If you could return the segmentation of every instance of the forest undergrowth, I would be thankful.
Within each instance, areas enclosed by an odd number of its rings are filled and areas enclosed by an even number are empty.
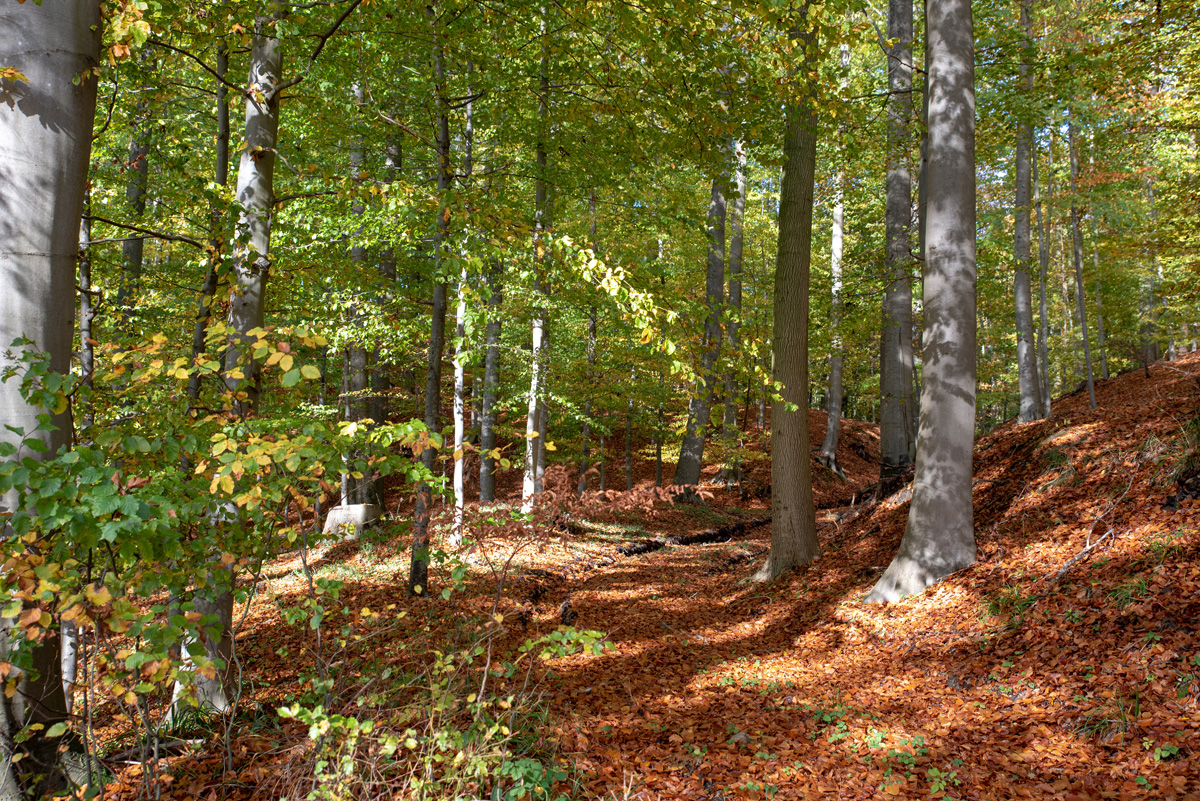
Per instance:
[[[472,549],[433,572],[432,598],[406,599],[407,554],[402,534],[386,526],[358,541],[328,547],[278,560],[261,575],[237,643],[244,689],[236,718],[190,720],[154,761],[130,744],[130,724],[97,707],[97,730],[113,758],[106,797],[218,798],[341,797],[688,799],[949,798],[1200,799],[1195,743],[1200,742],[1200,479],[1200,359],[1195,354],[1098,383],[1096,412],[1082,392],[1056,400],[1051,420],[1001,426],[977,442],[975,456],[975,519],[979,561],[919,595],[892,605],[864,605],[862,600],[895,552],[907,517],[906,491],[878,503],[860,499],[877,474],[878,439],[870,425],[853,422],[842,439],[847,480],[816,470],[821,560],[770,584],[747,583],[769,542],[768,462],[751,460],[744,492],[706,486],[701,503],[666,504],[653,492],[653,465],[639,467],[635,493],[590,493],[529,525],[514,524],[503,507],[469,515]],[[816,413],[811,428],[823,434],[824,417]]]

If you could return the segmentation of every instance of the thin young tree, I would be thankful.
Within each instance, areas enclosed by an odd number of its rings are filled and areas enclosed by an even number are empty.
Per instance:
[[[1083,268],[1082,213],[1079,203],[1079,158],[1077,138],[1077,127],[1073,116],[1068,122],[1068,141],[1070,164],[1070,186],[1072,194],[1071,219],[1075,284],[1075,297],[1076,311],[1080,326],[1083,357],[1090,408],[1094,410],[1097,406],[1094,384],[1094,376],[1090,350],[1086,310]]]
[[[680,486],[697,485],[700,480],[707,429],[709,424],[711,409],[719,382],[716,372],[721,350],[721,325],[720,320],[724,291],[726,201],[721,179],[715,177],[712,182],[708,215],[708,256],[706,266],[706,297],[707,315],[705,320],[703,346],[695,391],[690,400],[688,419],[673,483]]]
[[[1017,130],[1015,161],[1016,195],[1015,199],[1014,258],[1016,264],[1014,287],[1017,345],[1017,361],[1019,400],[1019,420],[1024,423],[1040,418],[1040,395],[1034,339],[1031,278],[1030,274],[1031,252],[1031,218],[1033,127],[1030,122],[1022,119]],[[1025,91],[1032,93],[1033,79],[1027,60],[1022,56],[1019,69]],[[1030,0],[1022,0],[1020,11],[1022,27],[1027,33],[1030,28]]]
[[[841,159],[842,142],[841,137],[843,132],[839,126],[838,134],[839,168],[835,177],[831,240],[831,307],[830,320],[831,340],[829,362],[829,383],[826,395],[827,424],[825,437],[819,457],[819,462],[840,476],[845,475],[837,459],[837,447],[840,433],[843,399],[843,371],[844,367],[843,344],[840,329],[843,310],[842,291],[842,268],[844,241],[845,193],[847,178]],[[850,62],[850,47],[843,43],[840,47],[840,65],[843,72],[841,87],[844,93]]]
[[[928,0],[927,11],[929,113],[926,230],[926,262],[924,272],[924,371],[913,495],[906,529],[897,554],[866,599],[873,601],[891,601],[919,591],[947,575],[974,562],[976,555],[972,501],[972,460],[975,422],[976,362],[975,153],[974,38],[970,0]]]

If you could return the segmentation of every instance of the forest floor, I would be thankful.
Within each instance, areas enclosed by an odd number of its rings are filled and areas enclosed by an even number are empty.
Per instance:
[[[707,486],[703,503],[669,505],[653,492],[653,466],[639,466],[635,493],[591,493],[583,506],[566,503],[538,537],[522,526],[472,517],[479,542],[466,556],[465,587],[448,601],[404,598],[408,561],[401,542],[371,537],[309,554],[316,576],[341,580],[346,614],[330,614],[324,627],[367,632],[362,645],[342,651],[326,644],[319,674],[312,629],[283,620],[308,595],[307,581],[295,556],[269,564],[237,641],[247,687],[242,714],[225,735],[162,759],[162,798],[301,798],[312,788],[309,726],[276,718],[273,704],[318,688],[326,676],[343,713],[403,722],[395,697],[379,691],[389,668],[415,677],[431,649],[477,635],[482,618],[497,661],[527,639],[555,632],[566,615],[577,628],[606,632],[611,649],[551,659],[539,685],[546,713],[530,747],[566,770],[554,792],[571,798],[720,799],[933,798],[1200,799],[1200,357],[1191,355],[1097,384],[1098,410],[1089,411],[1086,391],[1056,399],[1051,420],[1005,425],[981,438],[975,449],[975,519],[979,561],[919,595],[888,606],[861,602],[897,548],[907,517],[907,491],[878,504],[860,497],[877,476],[878,438],[872,425],[850,421],[841,443],[846,482],[819,468],[815,477],[822,558],[768,585],[745,582],[766,555],[770,535],[767,461],[752,458],[744,498],[734,489]],[[130,765],[113,777],[108,797],[133,797],[144,789],[142,765]],[[824,435],[824,415],[813,413],[814,446]],[[444,569],[431,577],[435,596],[450,581]],[[494,671],[496,686],[510,691],[522,674],[506,680]],[[356,765],[370,764],[370,755],[355,753]],[[119,736],[119,721],[100,734]]]

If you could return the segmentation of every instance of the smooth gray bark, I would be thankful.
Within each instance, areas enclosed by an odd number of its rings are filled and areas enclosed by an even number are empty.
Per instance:
[[[780,190],[778,242],[774,284],[772,346],[775,379],[782,385],[779,397],[773,402],[771,412],[771,482],[772,524],[770,548],[766,561],[753,576],[754,581],[769,581],[820,556],[812,491],[808,404],[808,343],[809,285],[817,125],[812,88],[805,86],[802,94],[787,105],[783,155],[784,164]],[[815,44],[815,33],[803,33],[797,37],[807,50]]]
[[[263,326],[266,290],[270,269],[270,239],[274,197],[273,182],[279,119],[279,86],[282,74],[282,52],[279,40],[265,33],[269,20],[258,19],[253,36],[245,108],[245,146],[241,154],[237,179],[236,198],[241,209],[232,250],[235,286],[230,298],[228,317],[230,343],[224,358],[223,378],[226,388],[234,394],[233,407],[242,416],[256,409],[259,395],[260,364],[251,357],[250,346],[257,338],[248,333]]]
[[[889,0],[888,36],[895,44],[888,54],[889,95],[888,102],[886,205],[886,241],[885,264],[887,280],[883,302],[880,347],[880,432],[881,466],[879,495],[887,495],[897,489],[912,461],[913,431],[912,370],[912,179],[909,165],[912,113],[912,57],[913,17],[912,0]]]
[[[1073,118],[1068,123],[1068,131],[1070,166],[1070,177],[1072,197],[1071,215],[1075,284],[1076,313],[1080,326],[1082,349],[1090,407],[1093,411],[1097,407],[1094,384],[1094,376],[1090,348],[1086,310],[1083,270],[1082,211],[1079,205],[1078,195],[1079,189],[1079,156],[1077,146],[1077,129]]]
[[[78,267],[80,363],[82,383],[90,388],[95,367],[95,341],[93,337],[93,327],[97,312],[96,293],[93,289],[91,276],[92,268],[90,252],[91,238],[91,225],[86,215],[90,202],[90,198],[86,198],[84,206],[85,217],[81,220],[79,240],[79,251],[80,255]],[[91,397],[81,401],[81,422],[86,429],[94,425],[94,409]]]
[[[549,110],[550,70],[547,10],[543,7],[541,60],[539,70],[538,110],[539,126],[538,137],[535,148],[535,204],[533,245],[536,267],[535,292],[544,293],[547,287],[545,234],[548,225],[547,140],[549,133]],[[547,311],[544,305],[539,304],[534,311],[531,336],[531,373],[526,422],[526,449],[522,491],[522,511],[531,512],[538,491],[538,462],[542,443],[537,442],[542,419],[542,403],[545,390],[544,381]]]
[[[1033,153],[1031,168],[1033,191],[1033,204],[1036,211],[1039,245],[1039,302],[1040,330],[1039,345],[1040,377],[1043,417],[1048,419],[1051,415],[1052,393],[1048,354],[1049,326],[1047,294],[1047,275],[1050,259],[1049,233],[1043,217],[1043,208],[1040,193],[1040,184],[1038,178],[1038,162],[1035,148]],[[1051,172],[1049,194],[1053,192]]]
[[[100,26],[99,2],[0,3],[0,64],[17,69],[27,80],[5,80],[0,86],[0,232],[0,354],[19,336],[32,340],[36,349],[49,355],[50,369],[65,374],[69,372],[73,336],[77,256],[96,102],[97,79],[90,72],[99,66]],[[61,740],[45,738],[45,729],[67,718],[58,640],[48,637],[29,654],[33,674],[18,668],[6,678],[17,682],[14,695],[0,694],[0,799],[32,798],[67,789],[66,771],[57,750]],[[44,442],[48,457],[70,442],[69,422],[63,414],[54,418],[57,430],[36,432],[41,409],[28,405],[20,393],[20,381],[0,382],[0,420]],[[14,618],[0,618],[0,663],[13,661],[11,633],[17,624]],[[24,743],[14,743],[13,736],[30,723],[45,726]],[[6,428],[0,432],[0,440],[18,446],[23,438]],[[12,493],[0,499],[0,510],[11,511],[20,503]],[[19,456],[41,458],[41,454],[24,449]],[[26,775],[41,773],[44,779],[26,781]],[[15,767],[15,752],[24,754]]]
[[[825,438],[818,458],[821,463],[838,475],[844,477],[844,472],[837,459],[837,449],[840,432],[844,389],[843,384],[844,359],[842,338],[840,329],[843,311],[842,290],[842,266],[844,243],[844,196],[847,180],[845,170],[840,164],[835,180],[831,238],[831,303],[830,326],[831,336],[829,380],[826,396],[827,425]],[[848,73],[850,62],[849,45],[841,44],[840,49],[840,62],[844,77]],[[844,158],[841,139],[843,131],[839,129],[838,153],[837,158]],[[847,78],[843,77],[841,87],[844,93],[847,84]]]
[[[1030,268],[1031,258],[1031,218],[1033,126],[1023,121],[1019,126],[1016,139],[1015,170],[1015,206],[1014,257],[1015,263],[1014,300],[1016,324],[1019,403],[1018,417],[1021,422],[1030,422],[1040,417],[1040,396],[1034,340]],[[1019,70],[1025,90],[1031,94],[1033,89],[1031,70],[1022,58]],[[1031,24],[1029,16],[1030,0],[1022,0],[1020,11],[1022,27],[1028,34]]]
[[[148,182],[148,159],[150,147],[149,102],[143,98],[136,104],[135,113],[134,131],[129,143],[126,171],[126,202],[131,219],[136,223],[142,220],[146,209]],[[122,270],[116,298],[118,313],[117,325],[126,337],[132,335],[132,318],[142,278],[145,237],[131,235],[122,242]],[[141,92],[149,92],[148,87],[143,87]]]
[[[706,275],[706,296],[707,314],[705,322],[703,347],[695,391],[690,400],[688,421],[673,482],[676,485],[697,485],[700,480],[705,442],[713,402],[719,382],[716,371],[721,349],[721,324],[720,320],[724,288],[726,200],[719,179],[713,178],[708,215],[708,230],[709,242]]]
[[[219,280],[218,272],[224,249],[223,237],[224,213],[214,205],[211,213],[209,267],[199,295],[192,339],[191,362],[193,367],[206,350],[206,337]],[[228,71],[228,48],[223,42],[218,47],[216,59],[216,111],[217,115],[216,154],[214,173],[214,182],[223,188],[228,182],[230,119],[227,87],[223,81]],[[194,406],[199,397],[203,374],[197,370],[189,378],[187,392],[190,404]]]
[[[592,403],[590,391],[584,402],[583,414],[581,456],[579,470],[579,479],[577,487],[577,496],[581,498],[587,488],[588,478],[587,474],[590,468],[590,435]],[[587,375],[589,382],[595,382],[597,308],[594,303],[589,306],[586,343]],[[589,195],[590,227],[590,238],[593,255],[598,258],[596,205],[596,196],[594,191]]]
[[[433,6],[427,6],[426,11],[430,18],[433,38],[434,98],[438,112],[435,127],[437,207],[435,220],[432,306],[429,346],[427,352],[424,422],[431,434],[440,433],[441,382],[444,348],[448,289],[444,279],[444,264],[449,244],[449,219],[448,194],[454,181],[450,160],[451,154],[443,32],[439,29],[437,13]],[[412,596],[428,595],[429,525],[432,509],[432,490],[427,482],[418,484],[414,505],[413,548],[411,557],[408,593]],[[427,448],[421,454],[423,464],[431,472],[435,469],[437,455],[435,449]]]
[[[913,494],[907,526],[897,554],[866,600],[889,601],[920,591],[948,574],[973,563],[976,556],[972,503],[972,462],[975,421],[976,371],[976,309],[974,103],[974,39],[970,0],[928,0],[927,9],[929,115],[926,232],[926,262],[924,272],[924,380]]]
[[[468,260],[465,253],[458,283],[455,338],[453,414],[454,438],[452,457],[454,463],[453,476],[454,509],[448,546],[456,549],[462,544],[465,502],[465,444],[468,387],[466,381],[466,369],[470,348],[467,339],[467,295],[469,288]],[[463,145],[463,184],[470,186],[473,168],[473,153],[474,125],[473,102],[467,101]]]
[[[742,273],[744,241],[743,229],[746,187],[745,177],[746,155],[744,145],[736,140],[731,143],[734,158],[733,195],[729,216],[730,232],[728,256],[728,301],[725,314],[726,320],[725,335],[728,366],[724,378],[724,403],[722,439],[726,462],[720,477],[728,484],[741,483],[741,461],[738,449],[737,401],[738,391],[737,372],[734,367],[740,359],[740,320],[742,308]]]
[[[495,500],[495,471],[496,461],[492,454],[496,446],[496,405],[499,382],[500,337],[502,328],[500,309],[503,301],[501,278],[501,264],[497,259],[487,279],[491,292],[488,304],[488,316],[485,339],[483,390],[480,407],[480,444],[481,450],[480,501],[491,502]]]

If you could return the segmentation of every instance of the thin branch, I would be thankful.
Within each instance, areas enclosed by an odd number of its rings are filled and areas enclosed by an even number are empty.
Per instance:
[[[116,222],[93,214],[84,215],[84,219],[109,225],[114,227],[139,233],[150,238],[187,243],[201,250],[208,250],[209,246],[192,238],[180,235],[167,234],[128,224]]]
[[[417,133],[401,122],[390,117],[382,112],[378,112],[380,117],[387,122],[398,127],[403,131],[429,147],[434,148],[434,144],[424,137]]]
[[[297,85],[307,78],[316,60],[331,37],[337,32],[348,17],[361,5],[364,0],[354,0],[328,31],[319,37],[319,42],[309,58],[308,63],[303,74],[282,83],[276,89],[276,94],[281,93],[287,89]]]
[[[215,77],[219,82],[243,95],[247,93],[245,87],[235,84],[229,81],[201,59],[197,56],[185,50],[166,43],[154,38],[147,39],[147,43],[171,51],[175,52],[192,60],[205,70]]]

